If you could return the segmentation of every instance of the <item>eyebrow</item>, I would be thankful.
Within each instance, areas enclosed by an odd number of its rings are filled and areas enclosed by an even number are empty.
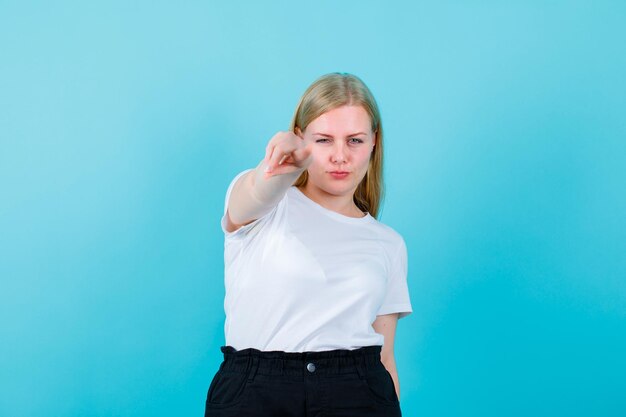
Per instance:
[[[333,137],[332,135],[324,133],[316,132],[317,133],[313,133],[313,135],[318,135],[322,136]],[[366,133],[362,132],[359,132],[347,135],[347,136],[353,137],[352,136],[362,135],[366,135]]]

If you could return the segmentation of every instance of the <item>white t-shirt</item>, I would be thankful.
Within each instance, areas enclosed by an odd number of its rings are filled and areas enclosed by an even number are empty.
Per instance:
[[[407,250],[403,238],[390,227],[381,223],[369,214],[362,218],[349,217],[325,208],[307,197],[295,186],[290,187],[283,198],[269,213],[233,232],[226,232],[226,212],[230,193],[236,181],[251,168],[237,174],[228,187],[221,224],[225,237],[225,343],[237,349],[254,348],[264,351],[278,350],[288,352],[316,351],[338,349],[353,349],[370,345],[383,345],[384,337],[374,331],[372,324],[379,315],[399,312],[400,319],[412,312],[407,283]]]

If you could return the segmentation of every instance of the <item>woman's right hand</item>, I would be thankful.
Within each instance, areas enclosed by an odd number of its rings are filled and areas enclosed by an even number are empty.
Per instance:
[[[290,131],[280,131],[271,138],[266,148],[266,152],[264,161],[266,166],[265,171],[265,179],[275,175],[280,175],[298,171],[305,171],[312,162],[311,148],[311,144],[307,144],[303,138]]]

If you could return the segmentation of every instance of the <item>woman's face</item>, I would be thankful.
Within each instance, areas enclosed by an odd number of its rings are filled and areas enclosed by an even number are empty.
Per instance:
[[[359,105],[350,105],[333,109],[319,116],[308,125],[303,133],[304,142],[312,143],[312,153],[313,159],[308,168],[308,182],[307,187],[314,186],[329,194],[336,195],[352,195],[367,172],[370,158],[375,142],[375,133],[371,131],[371,120],[365,109]]]

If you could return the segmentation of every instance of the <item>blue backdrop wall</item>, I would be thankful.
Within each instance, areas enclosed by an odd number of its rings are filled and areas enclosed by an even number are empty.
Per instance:
[[[626,416],[626,217],[626,53],[626,3],[618,1],[439,1],[425,2],[321,1],[312,3],[191,1],[1,2],[0,7],[0,416],[202,416],[207,387],[220,362],[223,341],[223,238],[219,225],[226,186],[237,172],[256,165],[273,133],[286,129],[300,94],[316,77],[331,71],[353,72],[367,83],[379,102],[386,131],[386,197],[380,219],[404,235],[409,251],[409,286],[415,312],[399,322],[396,345],[403,411],[406,416]]]

